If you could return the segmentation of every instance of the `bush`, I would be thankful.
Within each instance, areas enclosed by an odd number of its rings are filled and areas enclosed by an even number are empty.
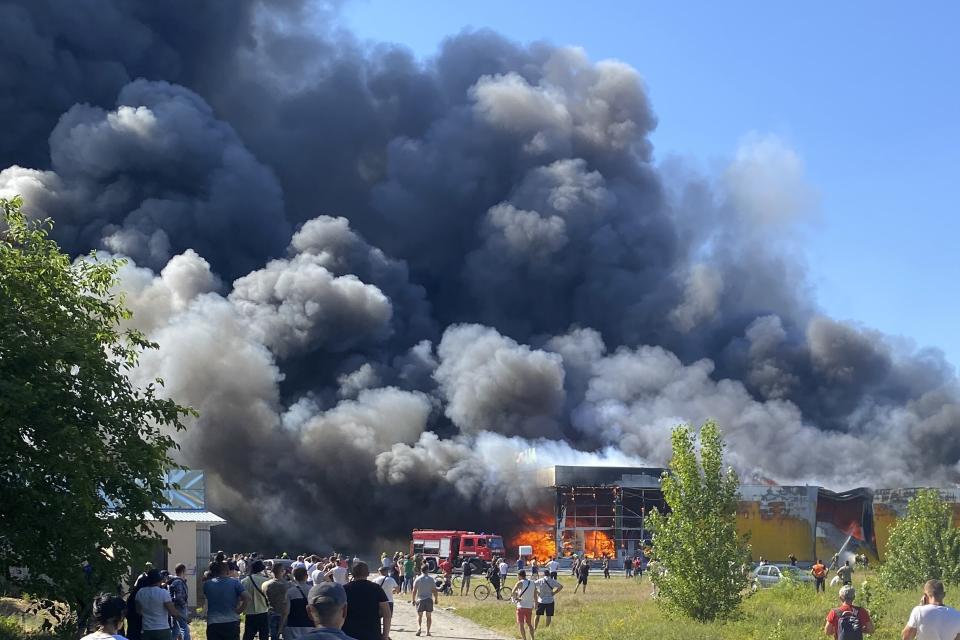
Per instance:
[[[918,586],[930,579],[938,579],[955,583],[960,581],[960,538],[957,530],[952,527],[952,506],[943,500],[937,489],[922,489],[908,503],[906,515],[897,521],[891,530],[885,558],[880,574],[885,586],[899,589]]]

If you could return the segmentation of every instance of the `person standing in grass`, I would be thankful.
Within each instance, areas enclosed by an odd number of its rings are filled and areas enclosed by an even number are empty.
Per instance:
[[[581,586],[583,587],[583,593],[586,593],[588,579],[590,568],[590,561],[585,558],[578,565],[576,574],[577,578],[577,583],[574,593],[577,593]]]
[[[469,596],[470,589],[470,585],[473,569],[473,564],[467,559],[464,560],[461,566],[462,575],[460,589],[460,595],[463,596],[465,591]]]
[[[844,585],[839,591],[840,607],[832,609],[827,616],[824,631],[825,635],[832,636],[838,640],[850,640],[862,638],[863,634],[872,634],[874,630],[874,625],[866,608],[852,606],[856,593],[854,587],[850,585]]]
[[[545,572],[545,576],[535,581],[537,603],[536,614],[534,624],[534,630],[538,629],[539,623],[541,616],[546,615],[546,627],[550,627],[555,610],[555,597],[563,588],[562,584],[557,580],[557,573]]]
[[[610,579],[610,574],[609,566],[610,564],[609,559],[605,554],[603,557],[602,564],[603,574],[605,579]]]
[[[945,591],[943,583],[939,580],[929,580],[924,586],[920,605],[914,607],[904,628],[901,636],[902,640],[952,640],[960,636],[960,611],[944,605]]]
[[[180,563],[175,566],[175,578],[170,581],[168,588],[170,592],[173,605],[183,618],[177,617],[173,618],[174,622],[174,637],[183,640],[191,640],[188,618],[188,605],[189,595],[188,586],[185,579],[186,571],[186,564]]]
[[[811,574],[814,578],[815,582],[815,592],[825,592],[825,578],[827,574],[827,569],[820,559],[818,559],[811,569]]]
[[[534,640],[535,630],[532,621],[532,614],[535,602],[535,597],[536,589],[532,581],[527,580],[525,570],[518,570],[518,580],[511,594],[511,600],[516,603],[516,618],[522,640],[526,640],[526,631],[529,630],[530,634],[530,640]]]
[[[845,561],[844,564],[837,569],[837,576],[840,580],[843,585],[851,585],[852,583],[853,568],[850,565],[850,561]]]

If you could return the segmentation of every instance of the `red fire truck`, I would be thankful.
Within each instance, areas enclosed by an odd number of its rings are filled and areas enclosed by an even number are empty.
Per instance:
[[[485,570],[494,556],[503,556],[505,552],[503,541],[500,535],[453,530],[413,530],[412,535],[411,550],[413,554],[421,554],[433,571],[443,559],[450,559],[458,569],[464,560],[469,558],[477,571]]]

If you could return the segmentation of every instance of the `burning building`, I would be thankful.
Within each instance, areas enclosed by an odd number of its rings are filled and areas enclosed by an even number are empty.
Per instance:
[[[660,468],[563,466],[555,466],[541,470],[538,480],[540,485],[552,491],[554,500],[552,530],[553,550],[561,555],[581,554],[595,558],[606,556],[618,559],[631,556],[640,550],[644,540],[649,540],[651,536],[645,522],[645,516],[651,509],[668,510],[660,486],[660,479],[665,470]]]
[[[882,557],[891,527],[917,489],[878,489],[860,488],[839,492],[812,485],[784,486],[769,484],[751,484],[740,486],[737,519],[738,532],[749,535],[754,558],[782,561],[792,554],[803,562],[830,558],[837,553],[865,553],[875,558]],[[664,468],[568,466],[555,466],[538,471],[538,483],[553,500],[553,513],[545,512],[527,518],[524,532],[514,540],[533,546],[537,557],[579,554],[594,557],[608,556],[619,561],[638,552],[653,537],[644,520],[651,509],[670,511],[659,484]],[[955,521],[960,522],[960,489],[941,490],[942,497],[954,505]]]

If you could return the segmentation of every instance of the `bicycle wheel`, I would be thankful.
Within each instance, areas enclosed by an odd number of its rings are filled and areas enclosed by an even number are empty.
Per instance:
[[[479,584],[474,590],[474,597],[479,600],[486,600],[490,595],[491,591],[490,587],[484,584]]]
[[[508,601],[512,595],[513,589],[505,586],[500,588],[499,592],[502,598]]]
[[[462,579],[461,575],[455,575],[452,580],[452,585],[455,590],[458,590],[461,584]]]

